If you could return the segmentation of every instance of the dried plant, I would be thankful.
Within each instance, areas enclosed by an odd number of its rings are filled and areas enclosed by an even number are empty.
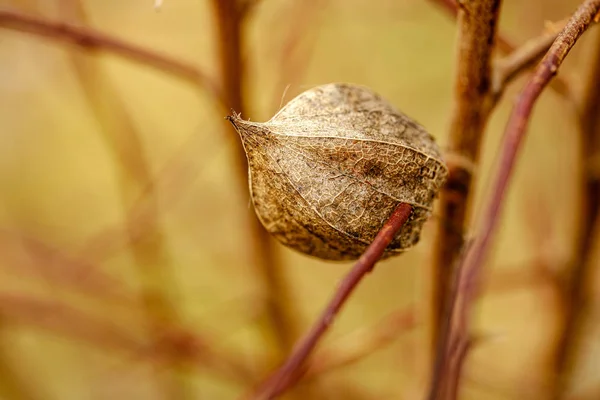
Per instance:
[[[388,256],[405,250],[417,243],[422,226],[431,213],[433,201],[446,176],[446,168],[433,138],[421,126],[396,110],[388,103],[366,88],[345,84],[330,84],[312,89],[296,97],[266,123],[247,122],[235,114],[229,118],[241,137],[248,157],[252,198],[258,214],[265,228],[285,245],[307,254],[327,260],[357,259],[374,239],[384,222],[399,203],[410,204],[413,208],[411,218],[388,247],[384,255]]]
[[[113,228],[101,230],[75,246],[60,245],[22,229],[1,227],[0,244],[8,284],[0,288],[0,396],[12,399],[46,399],[48,390],[33,390],[9,343],[15,328],[40,330],[107,354],[120,354],[114,371],[149,366],[152,398],[215,398],[212,391],[221,381],[230,398],[273,399],[282,396],[299,399],[365,399],[385,397],[370,391],[369,375],[361,369],[358,389],[342,371],[377,352],[389,354],[406,369],[405,351],[399,357],[392,349],[407,331],[421,325],[427,333],[425,343],[410,341],[412,357],[425,363],[409,375],[414,387],[388,389],[393,397],[441,399],[480,398],[462,390],[473,379],[466,365],[471,350],[486,340],[476,329],[473,310],[485,287],[493,295],[530,290],[550,290],[556,304],[546,306],[558,326],[546,352],[547,369],[541,384],[527,377],[527,389],[506,390],[506,397],[569,399],[598,398],[597,381],[572,397],[596,294],[594,284],[599,231],[598,192],[600,34],[596,30],[591,49],[579,55],[590,66],[581,82],[567,75],[556,75],[567,55],[586,30],[600,19],[600,0],[584,0],[573,14],[519,45],[501,23],[507,3],[500,0],[432,0],[456,19],[457,41],[455,81],[445,153],[440,151],[428,131],[369,88],[352,84],[329,84],[310,88],[286,105],[265,123],[247,121],[259,96],[249,66],[257,61],[247,45],[262,11],[278,0],[205,0],[214,21],[214,72],[92,27],[88,2],[69,0],[57,5],[59,18],[49,17],[32,2],[15,2],[14,8],[0,7],[0,29],[69,44],[66,63],[112,157],[123,221]],[[111,54],[173,77],[207,96],[219,124],[230,108],[228,139],[234,155],[234,176],[225,183],[244,199],[239,211],[229,210],[238,222],[224,234],[243,232],[245,240],[239,246],[261,292],[252,298],[261,312],[249,325],[255,336],[251,353],[229,345],[225,339],[236,332],[212,333],[209,325],[220,325],[221,314],[199,328],[182,316],[168,226],[164,222],[166,211],[183,202],[183,189],[194,185],[194,147],[191,140],[156,175],[144,138],[127,103],[104,66],[94,54]],[[583,164],[576,176],[578,195],[572,253],[567,263],[550,263],[540,257],[514,272],[492,271],[489,285],[483,285],[508,190],[537,100],[548,87],[575,111],[579,136],[567,140],[580,143],[576,157]],[[418,250],[433,255],[425,277],[429,288],[427,305],[391,306],[392,311],[379,323],[348,340],[328,344],[325,337],[362,282],[379,260],[402,252],[410,263]],[[283,7],[292,21],[274,52],[279,70],[270,75],[278,102],[282,86],[301,83],[310,68],[309,49],[317,44],[314,21],[328,2],[287,0]],[[356,260],[305,334],[301,336],[305,303],[313,294],[301,294],[290,277],[282,252],[269,233],[289,248],[326,260]],[[480,173],[493,115],[512,85],[523,81],[524,85],[515,102],[498,149],[498,158],[479,214],[474,213],[475,189],[484,178]],[[137,270],[137,281],[115,278],[108,266],[125,251]],[[440,197],[435,239],[408,252],[421,238],[439,191]],[[547,208],[540,208],[528,223],[539,224],[536,235],[555,229]],[[166,15],[177,2],[153,2],[158,15]],[[218,291],[235,290],[232,277]],[[403,375],[387,365],[379,367],[398,376]],[[247,199],[253,202],[258,218],[248,207]],[[552,271],[552,265],[564,265],[564,270]],[[202,385],[189,385],[198,376]]]

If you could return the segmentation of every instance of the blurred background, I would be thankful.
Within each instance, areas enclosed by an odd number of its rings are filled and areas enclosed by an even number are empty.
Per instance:
[[[237,399],[277,366],[295,340],[314,320],[351,264],[330,263],[303,256],[272,242],[256,226],[238,140],[225,118],[231,108],[256,121],[265,121],[295,95],[315,85],[339,81],[368,85],[428,129],[444,150],[451,111],[456,55],[456,21],[442,8],[427,0],[277,0],[247,1],[250,8],[241,24],[240,65],[228,68],[235,46],[224,42],[223,22],[229,19],[215,0],[165,0],[157,12],[151,0],[0,0],[0,8],[38,19],[92,30],[191,66],[228,91],[220,105],[213,90],[182,72],[92,46],[74,46],[45,32],[33,34],[0,20],[0,399]],[[553,377],[550,359],[556,340],[561,303],[555,283],[573,255],[579,208],[580,143],[574,101],[549,88],[538,103],[512,184],[493,252],[488,262],[485,289],[477,308],[474,327],[477,340],[466,364],[460,397],[466,399],[547,399]],[[427,385],[426,290],[435,224],[440,221],[434,215],[417,247],[403,255],[381,263],[359,288],[314,356],[305,380],[286,399],[420,399]],[[546,22],[562,20],[578,6],[576,0],[504,1],[499,30],[516,45],[543,33]],[[576,368],[570,375],[570,399],[600,398],[598,296],[592,298]],[[504,124],[524,79],[511,85],[491,119],[485,138],[473,212],[486,194]],[[599,45],[594,28],[578,44],[561,71],[576,97],[585,90],[589,53]]]

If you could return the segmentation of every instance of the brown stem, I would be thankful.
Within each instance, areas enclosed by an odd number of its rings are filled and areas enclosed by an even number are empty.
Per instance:
[[[515,266],[502,266],[490,271],[485,287],[486,294],[491,294],[496,295],[512,293],[519,290],[534,289],[543,287],[552,288],[558,287],[559,283],[559,277],[545,259],[535,259],[530,262]]]
[[[253,213],[248,222],[250,225],[248,234],[255,259],[255,264],[259,270],[259,274],[263,281],[267,293],[265,306],[273,334],[281,357],[287,353],[293,344],[296,330],[295,311],[291,309],[291,302],[287,299],[289,291],[276,258],[272,240]],[[226,106],[241,114],[245,114],[246,106],[243,100],[244,76],[245,70],[242,59],[242,15],[235,0],[214,0],[212,3],[218,25],[219,49],[219,59]],[[248,188],[246,157],[240,141],[236,139],[238,186]],[[232,130],[232,134],[238,135]]]
[[[492,190],[485,203],[478,230],[473,243],[465,249],[465,254],[458,266],[456,284],[453,288],[449,313],[448,331],[435,363],[442,368],[434,374],[430,388],[429,399],[440,399],[444,392],[443,382],[447,382],[450,387],[458,386],[459,372],[465,359],[464,344],[469,342],[468,332],[472,305],[477,293],[485,259],[489,250],[498,221],[510,178],[514,167],[517,154],[521,146],[534,105],[540,94],[553,78],[564,59],[577,40],[595,19],[600,11],[600,0],[586,0],[570,19],[536,69],[519,96],[506,126],[500,154],[498,167],[493,180]],[[450,366],[449,360],[454,360]]]
[[[2,9],[0,13],[0,27],[37,35],[58,40],[62,40],[83,48],[106,51],[126,58],[144,65],[168,72],[180,78],[206,89],[218,103],[224,102],[221,87],[215,83],[215,80],[193,65],[169,57],[169,56],[151,51],[89,28],[69,24],[59,21],[50,21],[46,19],[27,15],[14,10]]]
[[[600,76],[600,30],[596,30],[594,49],[591,59],[591,65],[588,76],[580,114],[580,127],[581,133],[580,156],[583,161],[581,184],[582,203],[577,232],[579,232],[576,242],[577,247],[562,295],[563,299],[563,319],[557,341],[552,373],[556,387],[552,391],[556,399],[563,398],[575,371],[576,354],[581,340],[581,332],[588,309],[588,300],[591,288],[588,284],[593,281],[593,251],[600,228],[600,175],[594,165],[600,154]]]
[[[478,3],[477,1],[463,2],[457,2],[457,0],[430,0],[435,4],[440,6],[443,8],[454,17],[457,18],[460,16],[460,10],[464,6],[458,3],[465,3],[464,7],[473,8],[475,7],[473,5],[469,5],[466,3]],[[517,47],[502,34],[497,34],[496,40],[496,44],[501,52],[505,53],[509,53],[513,51]]]
[[[413,208],[406,203],[400,203],[383,226],[373,241],[342,281],[334,295],[312,327],[297,343],[289,356],[282,366],[269,377],[255,392],[252,397],[258,399],[272,399],[283,393],[301,375],[304,364],[333,322],[351,294],[366,275],[373,270],[375,264],[381,257],[385,249],[410,216]]]
[[[448,145],[450,153],[468,161],[467,164],[477,166],[481,140],[493,103],[491,92],[491,60],[501,0],[478,0],[466,2],[458,13],[459,35],[458,65],[455,80],[455,107],[451,120]],[[468,202],[472,183],[472,170],[463,164],[449,164],[449,176],[440,198],[440,219],[446,222],[438,226],[430,281],[431,287],[431,328],[430,336],[432,350],[439,345],[444,306],[451,286],[452,266],[463,244],[462,232],[467,219]]]

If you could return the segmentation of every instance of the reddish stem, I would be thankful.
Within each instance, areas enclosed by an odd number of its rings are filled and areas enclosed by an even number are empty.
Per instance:
[[[301,372],[300,370],[320,340],[332,324],[334,320],[349,297],[356,288],[365,275],[373,270],[375,263],[379,260],[394,237],[410,217],[412,210],[412,206],[401,202],[396,208],[370,245],[342,281],[335,294],[312,327],[301,340],[297,342],[289,357],[278,370],[260,386],[255,395],[259,399],[271,399],[283,393],[296,379]]]

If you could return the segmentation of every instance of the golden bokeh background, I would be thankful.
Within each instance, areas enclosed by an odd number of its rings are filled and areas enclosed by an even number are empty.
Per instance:
[[[234,399],[274,367],[279,355],[266,321],[264,276],[253,264],[248,226],[254,212],[236,166],[237,139],[224,118],[228,111],[218,107],[207,92],[174,75],[101,50],[87,49],[0,26],[0,399]],[[271,117],[284,102],[311,86],[336,81],[352,82],[370,86],[423,125],[445,146],[452,103],[457,25],[445,11],[426,0],[262,0],[245,23],[244,43],[246,118],[262,121]],[[573,103],[548,88],[537,105],[516,170],[486,274],[486,290],[476,310],[475,332],[478,339],[465,368],[461,399],[547,399],[549,357],[555,341],[558,300],[546,271],[561,271],[572,256],[578,209],[578,134]],[[414,329],[390,328],[394,339],[361,360],[321,374],[311,382],[312,399],[419,399],[427,383],[424,310],[435,217],[418,246],[404,255],[381,263],[358,289],[320,348],[348,351],[363,345],[362,333],[373,331],[385,317],[414,305],[417,315]],[[150,0],[1,0],[0,8],[90,28],[194,65],[218,81],[216,22],[210,0],[166,0],[157,12]],[[350,265],[317,261],[273,244],[298,334],[309,327]],[[577,0],[506,0],[503,5],[499,30],[517,44],[542,33],[546,21],[559,21],[574,10]],[[474,211],[487,192],[504,125],[523,79],[518,79],[509,89],[492,117],[485,137],[481,168],[476,173],[478,195]],[[595,297],[571,398],[599,387],[600,348]],[[594,28],[578,44],[561,71],[578,94],[585,83],[587,56],[598,35]],[[193,341],[201,350],[190,360],[155,354],[154,341],[175,336],[183,353]],[[252,380],[230,371],[227,360],[246,366],[256,377]]]

